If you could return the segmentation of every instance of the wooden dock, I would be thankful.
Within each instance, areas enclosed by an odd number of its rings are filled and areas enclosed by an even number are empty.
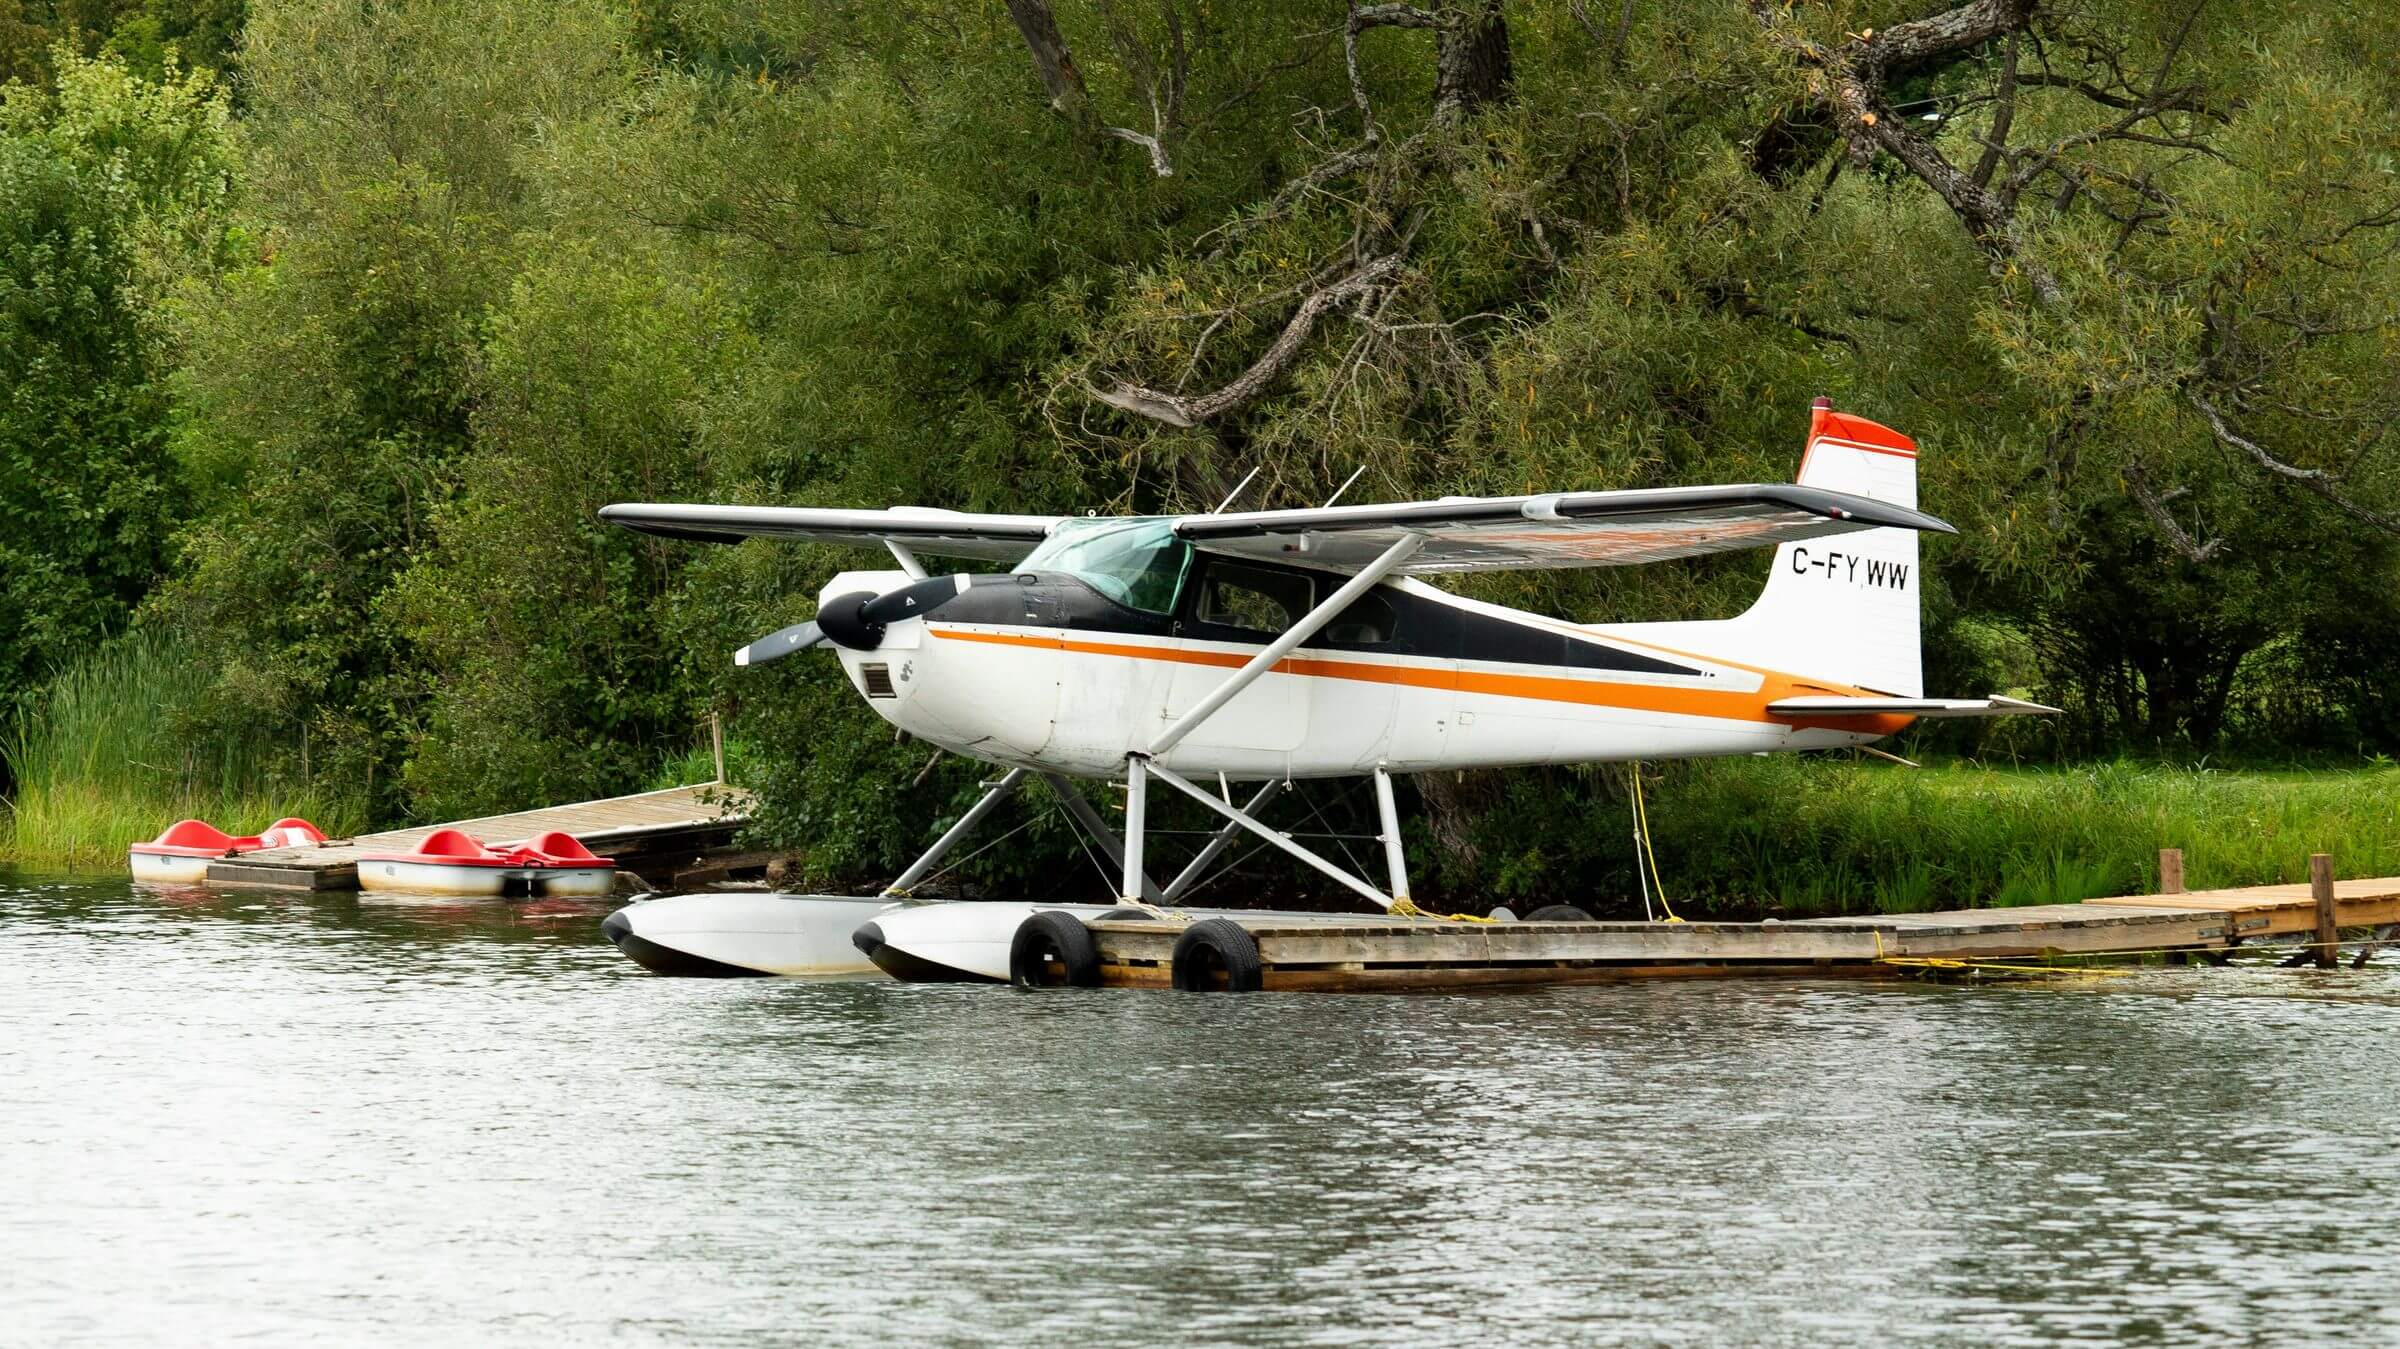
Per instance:
[[[723,846],[748,819],[746,801],[723,787],[711,783],[333,840],[321,847],[263,850],[211,862],[206,875],[210,883],[321,891],[357,889],[356,860],[361,853],[410,851],[439,828],[458,828],[494,846],[512,844],[553,829],[570,833],[595,852],[615,859],[623,870],[677,867],[710,848]],[[729,796],[733,799],[714,803],[702,798]]]
[[[2371,928],[2400,922],[2400,877],[2332,882],[2328,869],[2323,883],[2098,899],[2076,904],[1749,923],[1687,922],[1481,922],[1363,917],[1354,922],[1240,920],[1259,952],[1259,987],[1268,990],[1358,990],[1594,982],[1643,977],[1880,976],[2008,962],[2152,954],[2216,957],[2240,944],[2305,935],[2327,965],[2339,928]],[[1107,919],[1091,923],[1105,986],[1170,987],[1177,944],[1192,922]]]

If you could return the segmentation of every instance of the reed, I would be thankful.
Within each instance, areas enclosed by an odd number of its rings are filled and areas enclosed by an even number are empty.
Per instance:
[[[287,749],[262,731],[217,724],[198,715],[210,692],[210,674],[169,637],[137,631],[117,639],[59,673],[0,739],[15,787],[0,823],[0,857],[22,865],[74,868],[121,866],[127,843],[152,837],[177,818],[197,816],[237,834],[265,826],[280,815],[301,815],[333,834],[350,833],[361,821],[352,794],[326,789],[293,771]]]
[[[1669,890],[1699,912],[1796,916],[2055,903],[2155,890],[2159,848],[2183,849],[2188,889],[2304,881],[2310,852],[2331,852],[2343,876],[2400,874],[2400,768],[2383,762],[2344,770],[2238,771],[2130,762],[2023,768],[1952,762],[1916,769],[1812,756],[1699,762],[1673,767],[1651,804],[1652,827]]]

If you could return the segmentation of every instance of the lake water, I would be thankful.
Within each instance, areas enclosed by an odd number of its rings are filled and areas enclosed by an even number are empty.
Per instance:
[[[0,877],[0,1343],[52,1344],[1087,1343],[1935,1343],[2400,1341],[2400,973],[2189,969],[2011,987],[1718,981],[1436,996],[1187,995],[854,983],[667,981],[638,972],[597,935],[601,906],[138,891],[120,881]]]

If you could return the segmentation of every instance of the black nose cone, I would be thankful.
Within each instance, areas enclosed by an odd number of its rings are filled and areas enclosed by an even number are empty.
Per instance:
[[[871,960],[875,959],[877,952],[885,946],[885,936],[877,924],[870,922],[863,925],[854,932],[852,939],[854,945],[860,952]]]
[[[625,910],[621,909],[608,915],[601,923],[601,931],[613,944],[622,948],[626,940],[632,933],[632,925]]]

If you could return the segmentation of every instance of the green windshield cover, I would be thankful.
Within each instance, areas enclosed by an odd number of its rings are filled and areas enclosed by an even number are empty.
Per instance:
[[[1131,608],[1155,614],[1171,613],[1192,549],[1173,534],[1170,519],[1085,519],[1069,519],[1056,526],[1050,536],[1017,566],[1017,572],[1054,571],[1075,575],[1117,602]]]

